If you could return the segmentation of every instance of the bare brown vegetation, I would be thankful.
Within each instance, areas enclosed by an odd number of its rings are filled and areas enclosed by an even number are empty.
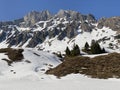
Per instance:
[[[116,77],[114,78],[120,78],[120,54],[116,53],[111,53],[111,54],[100,56],[98,56],[93,58],[78,56],[80,57],[66,57],[63,63],[56,67],[56,68],[48,70],[46,73],[49,74],[53,74],[59,77],[65,76],[65,75],[73,73],[79,73],[89,76],[93,78],[100,78],[104,79]]]
[[[3,59],[1,59],[8,62],[8,65],[11,65],[12,61],[13,62],[21,61],[24,57],[22,53],[23,51],[23,49],[18,49],[6,48],[2,48],[4,49],[0,49],[0,53],[5,53],[5,54],[9,56],[7,57],[11,60]]]

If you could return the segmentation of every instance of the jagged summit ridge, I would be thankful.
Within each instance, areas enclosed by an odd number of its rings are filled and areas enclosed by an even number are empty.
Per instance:
[[[35,11],[32,11],[23,17],[23,18],[12,21],[6,22],[0,22],[0,42],[2,46],[3,42],[7,47],[25,47],[38,48],[43,50],[56,51],[55,48],[53,48],[57,46],[58,50],[57,51],[65,51],[63,50],[67,47],[66,46],[72,47],[72,44],[77,43],[78,43],[81,48],[84,46],[85,42],[89,42],[89,45],[92,40],[93,39],[97,40],[102,45],[106,47],[109,47],[109,45],[112,41],[113,44],[112,48],[114,48],[114,45],[117,45],[119,48],[119,33],[120,27],[119,23],[120,23],[119,17],[106,18],[98,20],[95,19],[94,15],[90,14],[84,15],[78,12],[70,10],[61,10],[57,13],[56,14],[52,14],[47,10],[39,12]],[[113,43],[112,39],[113,40],[115,41]],[[104,43],[108,43],[107,45]],[[59,45],[57,44],[60,43]]]
[[[24,27],[28,27],[32,26],[36,23],[40,21],[45,21],[50,19],[53,18],[57,17],[58,18],[65,18],[66,16],[66,19],[70,20],[74,20],[72,19],[77,20],[83,21],[86,20],[95,22],[96,21],[95,17],[91,14],[85,15],[81,14],[78,12],[71,10],[61,10],[57,12],[59,13],[53,14],[49,11],[47,10],[45,10],[40,12],[36,11],[32,11],[25,15],[23,18],[12,21],[0,22],[0,26],[5,25],[13,25],[11,24],[17,25],[15,24],[20,25]]]

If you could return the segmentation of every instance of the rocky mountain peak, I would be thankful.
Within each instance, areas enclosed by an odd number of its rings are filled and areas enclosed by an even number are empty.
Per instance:
[[[57,13],[57,17],[62,18],[66,17],[66,19],[75,19],[76,18],[78,14],[81,14],[75,11],[69,10],[61,10]]]
[[[60,10],[57,14],[58,17],[62,18],[66,16],[66,17],[70,17],[77,14],[77,12],[70,10]]]
[[[43,15],[51,16],[51,13],[47,10],[43,11],[40,13]]]
[[[52,17],[51,13],[47,10],[41,12],[33,11],[29,13],[25,16],[24,15],[24,19],[26,26],[33,26],[36,22],[41,21],[45,21],[51,18]]]
[[[100,28],[100,29],[104,26],[111,28],[112,30],[120,32],[120,17],[112,17],[110,18],[103,18],[98,21],[98,28]]]
[[[61,9],[57,14],[60,18],[61,16],[61,18],[65,16],[66,13],[67,15],[67,11]]]
[[[87,16],[87,20],[91,23],[96,23],[97,21],[94,15],[92,14],[88,14]]]
[[[66,45],[71,44],[69,43],[74,43],[75,40],[82,41],[78,39],[84,39],[82,40],[86,41],[86,38],[96,39],[100,41],[109,39],[111,34],[115,36],[114,33],[114,32],[119,31],[120,33],[120,17],[104,18],[97,21],[94,16],[95,15],[90,14],[86,15],[80,13],[76,11],[68,10],[61,10],[56,14],[53,15],[47,10],[39,12],[35,11],[32,11],[25,16],[23,18],[12,21],[6,22],[0,22],[0,42],[1,44],[4,40],[6,42],[7,46],[12,47],[12,46],[25,47],[30,47],[32,48],[40,46],[41,49],[43,49],[47,47],[54,49],[53,48],[54,44],[52,43],[56,42],[54,40],[62,41],[66,43]],[[119,39],[119,35],[115,37]],[[94,37],[90,37],[93,35],[94,35]],[[95,31],[96,35],[94,33]]]
[[[57,13],[57,17],[61,18],[65,18],[69,21],[74,20],[84,22],[86,20],[90,23],[95,23],[97,21],[94,16],[95,15],[90,14],[86,15],[84,15],[78,12],[70,10],[61,10]]]

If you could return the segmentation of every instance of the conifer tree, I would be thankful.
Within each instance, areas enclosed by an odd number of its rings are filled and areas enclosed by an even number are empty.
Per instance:
[[[102,51],[100,45],[99,46],[98,42],[92,42],[91,46],[91,50],[92,54],[98,54],[102,53]]]
[[[80,50],[78,45],[76,45],[75,48],[75,55],[80,55]]]
[[[80,55],[80,50],[78,45],[74,45],[72,52],[71,50],[71,55],[74,56]]]
[[[65,51],[67,56],[70,56],[71,52],[68,47],[67,47]]]
[[[87,52],[89,50],[89,46],[88,42],[86,42],[84,48]]]
[[[105,49],[103,47],[102,52],[102,53],[106,53]]]

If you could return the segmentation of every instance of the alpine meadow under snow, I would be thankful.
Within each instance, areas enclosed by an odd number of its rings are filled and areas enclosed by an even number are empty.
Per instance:
[[[51,14],[48,10],[40,12],[33,11],[29,13],[25,16],[23,18],[12,21],[0,22],[0,78],[0,90],[114,90],[120,90],[120,84],[119,86],[120,79],[116,79],[117,76],[111,76],[114,78],[103,79],[93,78],[84,74],[74,73],[67,74],[66,76],[59,77],[52,75],[46,73],[46,71],[54,69],[63,63],[66,63],[64,58],[68,56],[64,54],[67,47],[72,51],[74,45],[78,45],[80,49],[80,54],[82,55],[76,57],[88,57],[92,58],[98,56],[109,55],[109,53],[115,52],[119,53],[120,47],[120,17],[102,18],[100,20],[96,20],[92,14],[84,15],[78,12],[70,10],[61,10],[56,14]],[[97,42],[100,46],[100,48],[104,48],[106,53],[102,54],[95,54],[84,52],[84,48],[86,41],[90,47],[88,48],[89,52],[93,40]],[[113,67],[115,66],[107,68],[108,70],[112,70],[116,72],[120,70]],[[104,75],[105,68],[103,68],[97,63],[98,66]],[[117,56],[115,56],[115,60],[119,60]],[[85,66],[89,65],[90,63],[85,64]],[[71,67],[75,67],[74,63]],[[85,70],[87,68],[81,67]],[[62,59],[58,56],[61,55]],[[76,69],[72,71],[77,71]],[[98,72],[97,76],[100,73]],[[21,56],[23,56],[21,60]],[[72,58],[72,56],[69,57]],[[94,62],[91,63],[94,64]]]

